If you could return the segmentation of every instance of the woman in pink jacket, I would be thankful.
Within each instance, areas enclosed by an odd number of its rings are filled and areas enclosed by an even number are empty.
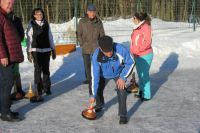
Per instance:
[[[133,19],[135,26],[132,33],[131,38],[130,52],[134,57],[136,64],[136,68],[139,79],[139,86],[140,90],[138,94],[135,96],[141,98],[142,101],[147,101],[151,99],[151,90],[150,83],[149,70],[152,62],[153,56],[153,50],[151,44],[152,44],[151,25],[151,20],[147,13],[135,13]]]

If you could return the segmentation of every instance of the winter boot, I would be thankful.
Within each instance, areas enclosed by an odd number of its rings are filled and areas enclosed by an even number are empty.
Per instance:
[[[46,94],[47,95],[51,95],[52,93],[50,87],[46,88],[48,89],[44,89],[44,90]]]
[[[121,116],[120,115],[120,119],[119,124],[127,124],[128,120],[127,121],[127,117]]]

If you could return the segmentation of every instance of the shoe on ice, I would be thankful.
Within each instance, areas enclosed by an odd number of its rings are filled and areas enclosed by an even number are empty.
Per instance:
[[[84,82],[83,80],[83,84],[89,84],[89,80],[85,80]]]
[[[128,120],[127,121],[127,117],[124,117],[120,116],[120,119],[119,124],[127,124]]]
[[[15,92],[11,94],[11,100],[15,101],[16,100],[20,100],[24,98],[25,94],[23,91],[23,93],[17,92]]]
[[[22,120],[22,119],[12,113],[5,115],[1,115],[1,117],[0,117],[2,121],[14,122],[18,122]]]
[[[101,106],[96,106],[94,107],[95,111],[96,113],[97,111],[97,113],[102,111],[103,109],[103,105]]]
[[[142,91],[139,91],[139,95],[138,92],[136,95],[135,93],[135,98],[142,98]]]
[[[40,102],[44,101],[43,97],[39,95],[40,96],[35,96],[30,98],[30,102],[34,103],[39,102]]]
[[[144,101],[148,101],[151,100],[143,97],[141,99],[142,103]]]

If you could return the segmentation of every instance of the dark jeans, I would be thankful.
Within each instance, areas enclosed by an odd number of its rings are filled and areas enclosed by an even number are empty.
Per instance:
[[[14,85],[16,88],[16,92],[21,93],[23,92],[21,82],[21,77],[19,71],[19,64],[17,63],[15,63],[13,67],[14,79]]]
[[[118,98],[118,102],[119,106],[118,111],[119,116],[123,116],[126,117],[127,115],[127,109],[126,105],[127,93],[125,89],[123,90],[121,90],[117,88],[116,90],[117,92]],[[107,81],[103,78],[102,77],[100,78],[99,87],[97,92],[96,101],[96,106],[99,107],[103,106],[104,104],[104,99],[103,92]]]
[[[37,87],[38,93],[40,96],[42,93],[42,89],[46,90],[50,89],[51,84],[50,77],[49,65],[50,61],[50,56],[51,52],[40,53],[38,52],[32,52],[33,59],[34,65],[34,81]]]
[[[86,80],[90,81],[89,82],[90,85],[91,83],[91,54],[82,54],[84,63],[84,65]],[[89,94],[92,95],[92,91],[89,86]]]
[[[13,77],[13,73],[12,68],[13,70],[13,65],[10,65],[6,67],[3,67],[1,64],[0,66],[0,111],[2,115],[6,115],[9,114],[11,110],[10,111],[11,103],[11,99],[10,97],[11,91],[13,84],[14,81]]]
[[[21,82],[21,76],[19,75],[14,75],[14,83],[15,81],[14,87],[16,84],[16,90],[18,93],[22,93],[23,92]]]

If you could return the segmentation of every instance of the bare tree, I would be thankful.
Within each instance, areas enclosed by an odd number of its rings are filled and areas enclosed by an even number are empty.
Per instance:
[[[80,17],[84,16],[86,9],[88,3],[93,3],[96,5],[98,14],[101,18],[108,17],[118,17],[120,16],[124,18],[132,16],[132,14],[136,11],[143,11],[147,12],[153,16],[154,17],[160,18],[164,20],[171,21],[173,21],[178,20],[183,21],[187,20],[192,9],[192,1],[190,0],[77,0],[77,5],[74,5],[74,0],[48,0],[48,8],[45,2],[45,0],[17,0],[14,8],[17,15],[22,17],[24,23],[27,23],[30,19],[32,10],[38,6],[44,9],[46,14],[48,14],[50,22],[54,22],[56,23],[70,20],[74,14],[73,14],[75,6],[77,6],[77,12],[78,16],[76,17]],[[197,16],[200,16],[200,11],[198,7],[200,6],[200,0],[197,0],[196,6],[195,11],[196,9]]]

